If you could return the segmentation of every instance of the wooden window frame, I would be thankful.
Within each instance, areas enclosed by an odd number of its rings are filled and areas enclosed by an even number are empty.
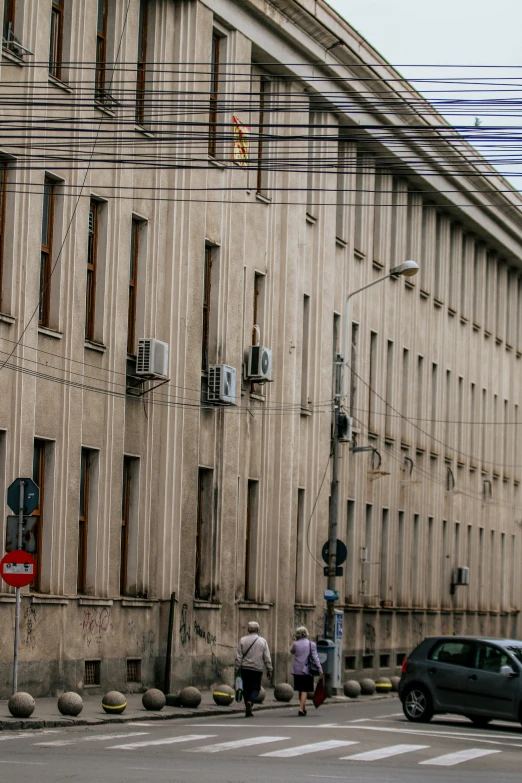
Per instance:
[[[148,10],[148,0],[140,0],[139,12],[138,35],[137,70],[136,83],[136,95],[135,118],[137,124],[143,127],[145,119],[145,102],[146,80],[147,58]]]
[[[209,342],[210,330],[211,308],[211,278],[213,258],[212,247],[207,245],[205,246],[204,269],[202,318],[203,322],[202,329],[202,371],[207,373],[209,361]]]
[[[33,530],[36,540],[36,552],[34,556],[37,563],[37,571],[36,576],[30,586],[31,591],[39,592],[41,588],[42,539],[42,530],[44,522],[44,516],[43,512],[45,492],[45,473],[46,441],[39,439],[34,439],[33,464],[33,480],[39,488],[39,500],[38,507],[32,512],[32,516],[37,517],[37,521]],[[35,460],[37,452],[38,454],[36,465]]]
[[[92,452],[88,449],[82,448],[81,453],[80,480],[80,497],[78,519],[78,557],[77,580],[77,594],[86,594],[87,586],[87,562],[88,540],[89,495],[90,483],[91,456]],[[83,503],[83,514],[82,511],[82,501]],[[82,495],[82,487],[83,489],[83,498]]]
[[[101,103],[105,102],[107,96],[105,87],[106,83],[107,34],[108,0],[98,0],[96,39],[96,60],[95,83],[95,100]],[[100,29],[100,9],[102,9],[102,23]]]
[[[131,227],[131,243],[130,254],[129,277],[128,315],[127,338],[127,353],[132,356],[136,355],[136,319],[137,305],[138,283],[139,257],[139,232],[143,221],[133,217]]]
[[[96,293],[98,242],[99,203],[91,198],[89,210],[88,235],[87,262],[86,310],[85,321],[85,338],[90,341],[94,341],[95,335]],[[92,216],[92,229],[91,226],[91,214]]]
[[[197,509],[196,532],[196,549],[195,572],[195,590],[194,595],[197,600],[200,596],[201,588],[202,566],[202,544],[203,522],[204,488],[203,471],[199,467],[198,474],[198,486]]]
[[[3,44],[8,47],[14,38],[14,31],[16,15],[16,0],[4,0],[3,29]]]
[[[64,0],[52,0],[51,7],[50,41],[49,48],[49,74],[55,78],[61,81],[62,73],[63,37],[64,23]]]
[[[258,157],[257,164],[256,187],[257,193],[262,194],[266,191],[266,173],[262,167],[264,143],[263,142],[265,118],[267,87],[268,80],[264,77],[260,75],[259,90],[259,109],[258,132]]]
[[[3,312],[3,277],[4,267],[5,245],[5,233],[6,211],[7,184],[8,170],[8,166],[7,162],[0,159],[0,312]]]
[[[52,270],[53,235],[54,221],[55,181],[46,176],[44,183],[44,190],[42,210],[42,229],[40,263],[39,304],[39,325],[43,327],[49,327],[50,321],[51,282]],[[44,227],[44,218],[47,213],[47,225]],[[46,229],[46,244],[44,244],[44,228]],[[49,202],[46,210],[46,198]]]
[[[245,539],[244,589],[244,600],[257,600],[255,585],[251,590],[251,578],[256,568],[256,564],[252,555],[252,539],[256,534],[258,521],[259,481],[254,479],[249,479],[247,487],[247,503],[246,516]]]
[[[134,459],[131,457],[124,456],[123,465],[122,496],[122,515],[120,545],[120,595],[127,595],[127,590],[128,559],[129,547],[129,533],[132,477],[133,465]]]
[[[210,91],[209,98],[210,102],[209,111],[209,133],[208,152],[209,156],[215,158],[217,153],[217,131],[218,109],[219,78],[220,54],[220,45],[221,37],[214,31],[212,35],[211,64],[210,62]]]

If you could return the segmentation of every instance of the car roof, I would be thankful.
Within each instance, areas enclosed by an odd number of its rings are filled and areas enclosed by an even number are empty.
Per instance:
[[[501,646],[522,646],[522,640],[508,639],[497,637],[461,635],[450,636],[446,635],[441,635],[439,636],[434,636],[426,637],[425,642],[426,640],[433,641],[441,640],[454,641],[463,640],[478,641],[497,644]]]

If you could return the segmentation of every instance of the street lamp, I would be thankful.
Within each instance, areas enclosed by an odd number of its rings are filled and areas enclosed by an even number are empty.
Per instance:
[[[343,397],[347,398],[348,388],[348,370],[346,364],[348,355],[350,323],[349,316],[349,300],[355,295],[368,288],[392,277],[404,276],[409,277],[415,275],[419,270],[418,264],[412,260],[408,260],[393,268],[386,274],[349,293],[346,297],[344,311],[344,331],[343,356],[337,354],[335,362],[335,392],[334,423],[332,435],[332,454],[333,458],[329,523],[329,545],[327,586],[330,598],[334,597],[337,572],[337,540],[338,518],[338,492],[339,482],[338,473],[339,451],[339,418],[341,403],[341,369],[344,369],[343,380]],[[327,600],[327,638],[335,642],[335,605],[334,600]],[[339,687],[340,682],[335,682],[330,674],[327,684],[329,693],[334,688]]]

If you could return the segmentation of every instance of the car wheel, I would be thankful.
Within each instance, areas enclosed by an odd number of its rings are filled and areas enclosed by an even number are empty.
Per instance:
[[[492,719],[487,717],[479,716],[473,716],[469,715],[465,717],[467,717],[476,727],[480,728],[484,728],[490,723]]]
[[[403,710],[407,719],[413,722],[429,722],[434,714],[433,706],[431,697],[428,691],[422,686],[412,686],[405,690],[403,698]]]

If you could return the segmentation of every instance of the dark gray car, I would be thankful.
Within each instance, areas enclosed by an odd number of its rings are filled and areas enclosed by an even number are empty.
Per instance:
[[[454,713],[467,716],[476,726],[484,726],[493,719],[522,722],[522,641],[476,637],[443,637],[427,637],[404,662],[399,687],[399,693],[404,713],[408,720],[416,722],[428,722],[435,713]]]

